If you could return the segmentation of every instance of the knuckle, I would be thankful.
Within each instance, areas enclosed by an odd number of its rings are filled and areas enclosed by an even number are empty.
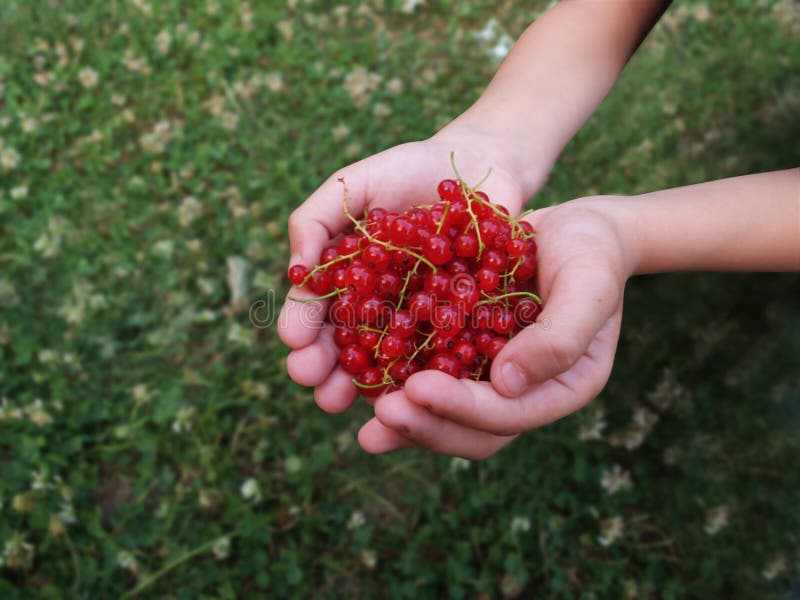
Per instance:
[[[546,353],[552,366],[556,372],[561,373],[567,370],[576,362],[583,350],[578,342],[574,338],[560,337],[554,337],[550,336],[546,345]]]

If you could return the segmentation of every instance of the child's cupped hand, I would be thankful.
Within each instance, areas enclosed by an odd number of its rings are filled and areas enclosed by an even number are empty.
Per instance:
[[[623,289],[631,269],[616,225],[603,209],[614,198],[578,200],[536,211],[526,217],[537,230],[538,260],[538,289],[545,305],[536,322],[509,341],[492,364],[491,383],[457,379],[438,371],[423,371],[410,376],[402,390],[379,396],[374,403],[375,416],[362,427],[358,439],[365,451],[379,453],[416,445],[440,453],[474,459],[489,457],[525,430],[545,425],[582,407],[602,390],[610,374],[620,329]],[[339,178],[347,182],[349,210],[357,216],[374,205],[393,210],[435,201],[436,184],[450,173],[449,157],[452,145],[430,140],[401,145],[346,167],[329,178],[290,218],[291,263],[317,264],[322,250],[350,224],[342,209],[343,188]],[[324,322],[326,302],[297,303],[287,299],[279,319],[279,335],[291,349],[286,365],[291,378],[302,385],[313,386],[316,403],[328,413],[347,410],[359,395],[349,376],[337,363],[339,351],[332,337],[332,327]],[[504,204],[512,214],[520,213],[525,192],[510,172],[495,167],[482,187],[496,203]],[[489,157],[469,147],[455,152],[461,176],[471,185],[483,178],[491,163]],[[289,295],[308,298],[313,294],[293,287]]]

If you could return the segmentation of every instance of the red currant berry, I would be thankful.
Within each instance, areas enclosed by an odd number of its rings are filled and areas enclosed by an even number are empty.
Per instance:
[[[381,385],[383,382],[383,372],[380,368],[374,367],[369,367],[363,371],[356,377],[356,381],[360,384],[359,391],[366,397],[377,397],[386,389],[386,385]]]
[[[341,350],[340,357],[340,363],[345,371],[352,374],[357,375],[370,366],[370,360],[366,350],[360,345],[351,344],[346,346]]]
[[[423,246],[423,254],[426,259],[435,265],[441,265],[452,259],[453,255],[450,239],[443,235],[439,234],[435,234],[426,240]]]
[[[316,294],[321,296],[327,294],[332,291],[332,278],[330,274],[327,270],[322,269],[314,272],[313,273],[308,281],[308,285],[311,291]]]
[[[493,337],[486,347],[485,352],[488,358],[493,359],[498,355],[507,342],[506,338],[498,337]]]
[[[299,264],[293,266],[289,269],[288,276],[291,283],[298,286],[302,284],[309,272],[309,269],[303,265]]]
[[[386,335],[383,339],[380,345],[380,353],[384,356],[390,358],[395,358],[399,357],[404,353],[405,345],[405,339],[397,335]]]
[[[351,265],[347,270],[346,278],[349,289],[359,295],[363,296],[371,293],[374,289],[376,284],[374,273],[365,266]]]
[[[506,250],[508,254],[512,257],[517,258],[521,256],[525,253],[527,245],[523,239],[519,238],[514,238],[509,240],[506,246]]]
[[[482,262],[482,267],[495,271],[499,273],[505,270],[507,261],[506,256],[499,251],[491,248],[483,253]]]
[[[456,343],[452,351],[453,354],[462,365],[471,366],[474,362],[477,356],[477,352],[475,347],[472,343],[465,341],[461,341]]]
[[[381,272],[377,277],[376,287],[377,291],[387,297],[397,296],[402,288],[403,281],[394,271]]]
[[[418,321],[426,321],[430,320],[435,304],[434,296],[431,292],[425,291],[417,291],[409,298],[408,309],[412,316]]]
[[[403,309],[399,309],[394,311],[390,319],[388,329],[390,336],[397,336],[401,338],[406,338],[410,336],[415,332],[417,323],[413,315],[409,310]]]
[[[450,179],[444,179],[438,185],[437,190],[439,195],[442,200],[453,201],[463,197],[463,193],[461,187],[457,181]]]
[[[431,358],[426,365],[426,369],[433,369],[438,370],[454,377],[458,377],[460,372],[460,366],[459,362],[452,354],[446,353],[438,353]]]
[[[361,256],[366,266],[370,269],[378,271],[385,271],[391,262],[391,252],[383,246],[376,243],[370,243],[365,248]]]
[[[477,256],[479,247],[478,240],[474,234],[470,233],[464,233],[457,236],[454,243],[455,253],[458,256],[466,258],[471,258]]]
[[[358,332],[353,327],[343,326],[334,328],[334,340],[339,347],[342,348],[350,344],[357,344],[359,341]]]
[[[512,330],[514,326],[514,319],[511,311],[503,307],[496,307],[492,312],[492,329],[500,335],[508,335]]]
[[[481,290],[485,292],[489,292],[495,290],[499,284],[500,277],[498,271],[483,267],[476,272],[475,277]]]

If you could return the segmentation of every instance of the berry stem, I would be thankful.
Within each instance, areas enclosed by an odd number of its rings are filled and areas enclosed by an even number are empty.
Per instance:
[[[288,295],[287,296],[288,299],[295,302],[304,303],[313,302],[328,299],[335,296],[341,294],[347,290],[344,288],[337,288],[325,295],[316,297],[308,298],[299,298]]]
[[[542,301],[539,296],[531,292],[519,291],[521,292],[512,292],[492,297],[487,297],[487,299],[482,301],[478,302],[476,306],[481,305],[490,304],[500,300],[504,300],[511,297],[518,296],[523,296],[528,297],[532,299],[539,304],[542,304]],[[485,295],[488,295],[484,292],[481,292]]]

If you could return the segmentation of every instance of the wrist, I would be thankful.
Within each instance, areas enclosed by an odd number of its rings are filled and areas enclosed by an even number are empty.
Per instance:
[[[512,138],[494,132],[491,126],[475,122],[468,111],[450,123],[430,138],[434,142],[454,148],[468,148],[477,153],[488,157],[492,167],[502,171],[519,185],[524,199],[532,198],[543,185],[557,157],[557,152],[550,153],[543,150],[524,146]]]

